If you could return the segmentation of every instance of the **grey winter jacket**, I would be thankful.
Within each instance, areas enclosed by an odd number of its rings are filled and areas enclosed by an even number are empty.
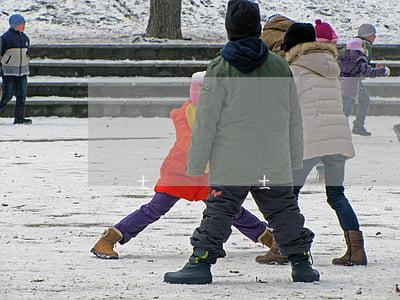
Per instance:
[[[343,54],[339,56],[338,61],[340,66],[341,72],[340,74],[342,90],[342,95],[353,99],[358,101],[359,93],[360,83],[363,78],[368,77],[381,77],[385,76],[386,71],[384,67],[380,68],[374,68],[369,64],[367,56],[362,52],[358,50],[346,50]]]
[[[303,153],[303,130],[301,113],[297,91],[289,66],[282,58],[270,52],[267,59],[256,69],[248,73],[244,73],[240,71],[221,56],[213,60],[208,67],[197,110],[196,120],[192,133],[192,142],[188,162],[188,174],[192,176],[199,176],[204,175],[208,160],[210,165],[209,180],[211,186],[244,186],[267,185],[287,185],[292,183],[292,169],[302,169]],[[264,176],[267,181],[263,182]]]

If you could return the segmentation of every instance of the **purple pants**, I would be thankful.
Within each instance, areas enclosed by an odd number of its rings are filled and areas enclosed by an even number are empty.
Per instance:
[[[143,205],[137,210],[133,212],[119,222],[119,223],[114,226],[123,234],[123,238],[120,242],[120,244],[126,244],[130,239],[135,237],[149,225],[157,220],[171,209],[180,198],[161,193],[156,193],[153,198],[149,203]],[[264,233],[267,227],[266,223],[261,221],[254,215],[242,207],[239,213],[236,217],[233,224],[239,231],[253,241],[258,243],[258,238]]]

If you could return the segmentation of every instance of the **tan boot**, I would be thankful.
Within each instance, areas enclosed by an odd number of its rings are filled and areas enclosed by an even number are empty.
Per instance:
[[[121,232],[116,228],[115,227],[111,227],[104,232],[101,237],[90,251],[98,257],[104,259],[118,259],[119,255],[118,254],[114,249],[115,244],[121,240],[122,240],[123,236]]]
[[[332,263],[335,265],[349,266],[358,265],[367,265],[367,258],[366,253],[364,248],[364,244],[363,235],[361,231],[347,231],[344,235],[346,240],[347,250],[344,256],[337,258],[333,259]]]
[[[275,239],[276,238],[273,238],[271,247],[269,251],[264,255],[257,256],[255,260],[256,260],[257,263],[264,264],[277,264],[281,265],[286,264],[288,263],[288,259],[280,254],[278,245]]]
[[[272,232],[268,229],[266,229],[264,233],[258,238],[258,241],[269,248],[271,248],[273,244],[273,236]]]

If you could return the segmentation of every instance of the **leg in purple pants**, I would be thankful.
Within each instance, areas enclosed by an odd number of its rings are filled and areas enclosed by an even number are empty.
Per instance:
[[[149,203],[143,205],[137,210],[133,212],[123,219],[115,226],[123,235],[123,239],[118,243],[123,244],[127,243],[130,239],[135,237],[149,225],[153,223],[159,219],[171,209],[180,198],[172,196],[162,193],[156,193],[153,198]]]
[[[267,223],[263,222],[249,211],[242,207],[241,207],[240,211],[234,220],[233,226],[237,228],[241,233],[253,241],[258,243],[258,238],[264,233],[267,227]]]
[[[180,198],[161,193],[156,193],[153,198],[149,203],[143,205],[137,210],[133,212],[119,222],[119,223],[114,226],[123,234],[123,238],[120,242],[120,244],[126,244],[130,239],[135,237],[149,225],[160,219],[160,217],[166,214],[175,204]],[[267,224],[261,221],[254,215],[242,207],[239,213],[236,217],[233,225],[243,234],[256,243],[259,237],[266,230]]]

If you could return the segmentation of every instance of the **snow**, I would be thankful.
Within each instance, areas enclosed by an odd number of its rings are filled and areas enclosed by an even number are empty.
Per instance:
[[[31,37],[33,43],[129,43],[133,41],[144,42],[153,40],[144,39],[139,36],[145,32],[149,15],[149,5],[150,1],[146,0],[50,0],[26,0],[22,1],[8,0],[2,0],[0,7],[0,28],[7,29],[7,23],[8,15],[15,13],[22,13],[28,21],[27,32]],[[295,20],[313,22],[316,18],[320,18],[331,23],[337,31],[342,40],[356,35],[358,26],[366,22],[376,24],[379,32],[377,43],[400,43],[400,34],[398,29],[400,25],[400,2],[389,0],[365,0],[361,1],[343,0],[324,1],[310,0],[301,0],[297,1],[285,0],[274,1],[260,0],[262,15],[264,20],[270,15],[277,13],[285,14]],[[197,42],[225,42],[224,18],[227,1],[213,0],[183,0],[182,27],[184,37]],[[167,42],[162,40],[158,42]]]
[[[317,284],[291,284],[289,266],[265,266],[254,263],[254,256],[264,253],[265,249],[248,240],[235,230],[226,245],[228,256],[213,267],[214,284],[205,286],[181,286],[163,284],[162,279],[165,272],[179,269],[191,253],[189,237],[200,221],[204,204],[181,201],[164,217],[125,246],[118,246],[121,256],[121,260],[105,261],[94,257],[88,252],[104,228],[113,224],[152,197],[151,183],[144,189],[138,181],[144,174],[132,167],[133,180],[131,186],[88,186],[88,144],[87,139],[91,120],[67,118],[34,118],[33,126],[13,126],[10,119],[0,119],[0,180],[1,184],[0,215],[0,271],[0,299],[7,299],[179,299],[398,299],[394,286],[400,282],[399,263],[400,230],[398,221],[400,186],[398,182],[400,149],[392,127],[400,122],[400,117],[368,117],[367,126],[374,134],[371,138],[353,137],[358,156],[347,163],[347,194],[357,212],[365,235],[369,261],[369,267],[341,267],[331,265],[331,259],[344,253],[344,244],[336,216],[326,203],[323,187],[316,185],[315,174],[310,175],[310,182],[301,198],[300,203],[309,227],[317,234],[312,248],[314,264],[321,272],[321,282]],[[130,124],[137,128],[126,137],[137,138],[150,137],[163,139],[152,141],[157,147],[150,148],[147,140],[137,140],[135,146],[151,160],[155,173],[174,139],[171,121],[165,118],[138,118],[129,120],[119,119],[103,119],[111,126],[100,135],[106,139],[113,132]],[[253,201],[245,201],[246,207],[260,216]],[[139,165],[142,157],[136,156],[136,161]]]

